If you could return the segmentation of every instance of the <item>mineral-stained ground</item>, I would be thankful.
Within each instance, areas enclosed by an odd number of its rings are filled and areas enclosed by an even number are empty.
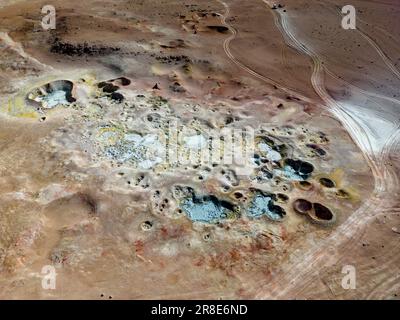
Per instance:
[[[358,29],[345,31],[340,26],[342,1],[262,1],[120,0],[82,1],[0,0],[0,299],[322,299],[365,298],[394,299],[400,294],[399,219],[399,55],[399,7],[396,1],[377,2],[353,1],[358,15]],[[56,8],[56,29],[43,30],[41,7],[50,4]],[[42,288],[44,266],[56,268],[56,289]],[[344,267],[351,265],[356,271],[356,289],[343,287]]]

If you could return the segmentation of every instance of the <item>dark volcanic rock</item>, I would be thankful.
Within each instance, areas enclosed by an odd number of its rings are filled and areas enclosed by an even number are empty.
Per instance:
[[[121,94],[117,92],[113,92],[110,96],[112,100],[114,100],[118,102],[119,103],[120,103],[124,100],[124,96]]]
[[[110,54],[114,52],[120,51],[120,48],[114,47],[103,46],[91,45],[85,42],[82,44],[73,44],[65,42],[60,41],[57,37],[50,47],[50,52],[60,54],[71,56],[95,56],[106,55]]]

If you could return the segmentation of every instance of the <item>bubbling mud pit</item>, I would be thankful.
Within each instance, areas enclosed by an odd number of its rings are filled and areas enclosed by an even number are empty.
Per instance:
[[[309,116],[306,104],[277,98],[275,108],[271,99],[234,101],[221,98],[212,103],[184,98],[165,98],[153,90],[144,90],[135,86],[135,82],[125,77],[108,80],[101,80],[88,76],[77,79],[45,81],[21,90],[5,112],[16,121],[49,128],[40,140],[41,160],[38,182],[11,207],[4,206],[3,210],[21,210],[29,202],[37,208],[37,222],[26,222],[32,242],[28,249],[19,248],[3,258],[2,268],[11,272],[49,263],[55,265],[64,282],[63,297],[72,297],[75,290],[65,282],[77,284],[83,278],[89,283],[103,279],[96,289],[87,290],[88,297],[96,297],[98,291],[110,289],[110,283],[131,283],[141,292],[140,297],[153,297],[173,289],[178,297],[191,288],[193,297],[251,297],[258,281],[270,277],[280,264],[295,258],[296,253],[326,237],[360,206],[360,200],[370,191],[360,187],[371,177],[361,155],[346,133],[338,129],[338,121],[321,114]],[[114,290],[117,297],[133,297],[126,287]],[[2,239],[3,251],[16,240]],[[190,269],[170,280],[182,266]],[[205,284],[202,279],[214,279],[215,285]],[[215,286],[223,288],[215,294]],[[25,236],[16,234],[17,239]]]
[[[70,81],[61,80],[48,83],[40,87],[29,93],[27,98],[27,102],[32,104],[32,105],[36,106],[37,110],[54,108],[58,105],[66,105],[70,103],[75,101],[72,95],[73,83]]]
[[[49,141],[43,141],[47,145],[52,145],[56,153],[61,151],[73,160],[73,155],[67,154],[78,151],[89,153],[89,157],[82,157],[80,167],[101,163],[120,168],[118,174],[126,184],[153,191],[152,209],[157,213],[173,215],[183,211],[190,220],[210,223],[247,217],[251,219],[265,217],[273,221],[280,221],[286,216],[293,187],[295,183],[311,183],[309,180],[318,162],[327,162],[324,147],[329,145],[329,138],[323,132],[301,127],[301,132],[290,126],[273,126],[263,121],[246,140],[242,136],[249,133],[249,115],[244,118],[238,116],[218,117],[220,122],[213,120],[213,112],[200,105],[193,106],[189,103],[176,107],[160,96],[138,94],[129,101],[121,105],[124,97],[121,93],[115,98],[119,87],[113,84],[117,79],[98,83],[90,106],[77,104],[71,107],[76,110],[68,127],[63,127],[63,134],[57,134]],[[71,95],[72,82],[59,80],[45,85],[46,91],[51,98],[43,98],[42,103],[49,108],[75,102]],[[350,194],[344,189],[336,189],[333,180],[323,177],[313,183],[318,185],[321,193],[317,199],[325,198],[326,189],[334,189],[333,198],[339,198],[339,193]],[[186,185],[169,185],[167,176],[173,174],[183,177],[190,175],[196,177]],[[155,190],[154,175],[163,180],[165,187]],[[108,186],[112,189],[114,184],[122,189],[121,182],[110,179]],[[244,163],[236,164],[237,153],[243,153]],[[334,223],[334,214],[318,222]],[[319,217],[318,213],[325,206],[314,207],[314,216]],[[199,115],[187,117],[185,109]],[[316,164],[297,159],[304,156]],[[131,82],[123,77],[126,86]],[[78,125],[87,120],[87,126]],[[65,91],[58,89],[62,83]],[[128,178],[133,175],[133,182]],[[33,100],[31,92],[28,97]],[[281,207],[276,202],[286,207]]]

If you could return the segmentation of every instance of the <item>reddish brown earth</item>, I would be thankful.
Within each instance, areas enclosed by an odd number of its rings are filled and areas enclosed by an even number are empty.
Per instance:
[[[0,1],[0,299],[397,299],[399,292],[400,259],[397,254],[400,245],[399,192],[399,42],[399,7],[397,1],[353,1],[357,14],[357,30],[341,29],[341,8],[345,1],[283,1],[283,8],[272,9],[274,2],[268,1],[52,1],[57,13],[56,30],[43,30],[41,9],[48,1]],[[163,147],[157,139],[160,131],[165,134],[168,121],[177,121],[182,141],[168,134],[168,145],[180,150],[205,138],[220,140],[220,129],[254,128],[257,142],[266,141],[279,152],[257,150],[264,162],[244,169],[235,164],[211,164],[156,162]],[[178,195],[177,186],[190,186],[198,197],[214,197],[214,203],[229,205],[227,216],[217,221],[194,221],[186,202],[190,197]],[[51,97],[46,83],[66,88],[71,84],[73,101],[52,108],[39,101]],[[270,207],[262,203],[263,216],[251,217],[253,205],[262,193],[274,195],[273,203],[285,212],[281,219],[274,220],[267,212]],[[55,290],[42,288],[42,266],[53,266],[57,273]],[[312,164],[312,174],[300,176],[286,170],[292,159]],[[356,289],[342,288],[343,268],[350,265],[356,270]],[[313,204],[311,210],[304,214],[294,209],[297,198]],[[150,144],[131,147],[139,136]],[[137,152],[141,148],[148,150],[145,159]],[[206,214],[211,207],[202,207],[198,215]],[[273,177],[262,176],[267,170]]]

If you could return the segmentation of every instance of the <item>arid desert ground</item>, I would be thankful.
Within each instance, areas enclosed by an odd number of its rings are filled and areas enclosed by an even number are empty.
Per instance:
[[[0,299],[397,299],[400,294],[400,128],[400,3],[396,0],[283,0],[279,2],[264,0],[136,0],[0,0]],[[356,29],[344,29],[342,7],[350,4],[356,9]],[[44,28],[42,8],[47,5],[55,8],[55,28]]]

